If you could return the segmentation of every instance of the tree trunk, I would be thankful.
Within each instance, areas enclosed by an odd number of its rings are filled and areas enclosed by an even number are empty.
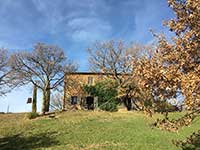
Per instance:
[[[49,87],[46,91],[46,112],[49,112],[50,102],[50,95],[51,93]]]
[[[43,90],[43,97],[42,110],[42,114],[46,114],[44,113],[49,111],[50,101],[50,95],[51,93],[50,88],[50,84],[47,84],[46,88]]]
[[[37,112],[37,87],[38,86],[34,85],[33,94],[32,107],[32,112],[35,113]]]
[[[42,114],[45,114],[46,110],[46,92],[47,91],[43,90],[43,96],[42,109]]]
[[[123,99],[124,104],[126,107],[128,111],[130,111],[132,107],[132,105],[131,98],[125,97]]]
[[[130,111],[132,107],[131,98],[128,98],[127,96],[127,101],[128,105],[127,106],[127,110]]]
[[[61,109],[66,110],[66,85],[67,87],[66,82],[64,82],[64,93],[63,104],[63,108]]]

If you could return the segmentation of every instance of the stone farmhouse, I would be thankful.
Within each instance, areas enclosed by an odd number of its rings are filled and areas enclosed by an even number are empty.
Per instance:
[[[98,106],[98,98],[96,97],[94,97],[84,91],[83,86],[86,85],[95,85],[96,82],[102,80],[106,78],[108,74],[103,73],[85,72],[76,72],[72,73],[67,73],[65,74],[64,87],[64,102],[63,106],[65,110],[66,109],[68,105],[74,105],[79,106],[84,108],[93,110],[94,109]]]

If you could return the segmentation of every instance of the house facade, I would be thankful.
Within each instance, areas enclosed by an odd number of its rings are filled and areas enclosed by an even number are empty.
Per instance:
[[[94,109],[98,106],[98,98],[96,97],[91,96],[90,94],[84,91],[83,86],[86,85],[95,85],[95,83],[106,78],[107,76],[107,74],[102,73],[84,72],[76,72],[72,73],[67,73],[65,74],[64,87],[64,97],[63,108],[67,110],[67,106],[72,105],[80,106],[80,107],[93,110]]]

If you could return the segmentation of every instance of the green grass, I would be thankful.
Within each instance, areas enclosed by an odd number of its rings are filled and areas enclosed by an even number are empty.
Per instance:
[[[122,150],[174,150],[179,149],[173,145],[171,141],[174,139],[183,139],[192,132],[198,130],[200,122],[200,119],[196,119],[190,127],[185,127],[176,133],[172,133],[153,128],[149,125],[152,124],[156,118],[161,117],[160,115],[156,115],[150,118],[139,112],[117,112],[113,113],[101,112],[64,112],[56,115],[56,118],[51,119],[47,117],[40,117],[33,120],[29,120],[26,118],[26,114],[4,114],[0,115],[0,150],[29,150],[33,149],[35,150],[39,149],[58,150]],[[181,115],[176,113],[171,115],[177,117]]]

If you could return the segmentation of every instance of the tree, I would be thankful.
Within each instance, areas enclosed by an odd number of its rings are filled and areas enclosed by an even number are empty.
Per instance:
[[[187,109],[196,109],[200,107],[200,50],[199,52],[200,46],[200,35],[199,33],[200,29],[199,20],[200,16],[199,9],[200,1],[182,0],[169,0],[169,6],[172,8],[176,15],[176,18],[164,23],[170,28],[170,31],[172,31],[177,35],[171,39],[173,41],[168,41],[164,35],[160,35],[154,34],[158,41],[158,43],[155,48],[155,51],[150,59],[144,58],[140,60],[140,66],[139,64],[135,71],[138,77],[139,85],[148,91],[150,96],[152,100],[151,101],[154,106],[160,101],[165,101],[174,98],[179,94],[183,95],[185,104]]]
[[[97,72],[101,72],[106,73],[108,77],[115,80],[118,85],[119,93],[119,97],[124,101],[125,105],[129,111],[131,108],[131,100],[129,97],[129,92],[130,94],[133,87],[128,83],[131,79],[131,74],[133,70],[133,67],[132,62],[137,60],[139,56],[139,50],[141,49],[139,45],[134,45],[130,48],[126,47],[124,43],[121,41],[115,41],[111,40],[111,41],[101,43],[99,42],[95,43],[92,47],[88,49],[89,55],[89,61],[91,65],[91,70]],[[123,96],[121,94],[122,92],[119,91],[123,91]]]
[[[9,66],[9,60],[8,53],[6,49],[0,49],[0,96],[4,95],[8,92],[10,91],[11,85],[11,80],[8,78],[11,77],[10,75],[12,72]]]
[[[31,83],[41,90],[42,90],[43,96],[42,113],[48,112],[49,111],[50,101],[51,90],[54,90],[58,88],[58,86],[62,84],[64,79],[64,76],[66,72],[71,72],[76,70],[76,65],[73,63],[69,61],[68,62],[63,50],[57,46],[51,45],[47,45],[43,43],[39,43],[34,46],[34,47],[33,51],[29,52],[20,52],[13,54],[11,58],[12,61],[11,66],[12,64],[12,69],[15,70],[15,77],[16,75],[18,81],[21,81],[21,84],[26,84]]]
[[[196,109],[200,107],[200,60],[200,36],[199,32],[200,30],[200,26],[199,22],[200,15],[199,11],[200,3],[198,0],[186,0],[188,1],[169,0],[169,6],[172,8],[177,17],[165,23],[170,29],[172,31],[177,35],[173,38],[173,42],[168,42],[164,37],[159,39],[158,50],[160,57],[162,57],[162,64],[165,65],[166,71],[165,76],[171,80],[175,80],[177,81],[175,85],[183,95],[185,99],[185,103],[188,109]]]
[[[137,88],[135,92],[135,98],[136,96],[138,100],[139,99],[140,104],[146,112],[152,113],[152,112],[158,110],[156,109],[160,109],[160,104],[164,103],[168,100],[172,98],[176,98],[177,94],[179,90],[177,78],[177,74],[175,69],[171,67],[168,71],[166,65],[162,63],[162,58],[159,53],[156,51],[151,54],[151,57],[147,57],[145,56],[141,58],[138,62],[137,66],[133,74],[133,78],[137,80]]]
[[[55,110],[53,111],[58,110],[62,110],[63,108],[63,95],[59,93],[57,93],[53,95],[51,101],[50,102],[50,106],[51,110]]]
[[[166,122],[170,122],[168,123],[177,129],[178,129],[179,125],[178,124],[184,125],[188,125],[188,122],[191,123],[194,117],[199,116],[200,112],[200,8],[200,0],[168,0],[169,5],[173,10],[175,14],[175,18],[169,21],[166,21],[165,24],[169,27],[170,31],[174,32],[176,36],[174,36],[170,42],[164,35],[156,35],[158,42],[155,53],[153,55],[152,59],[148,60],[142,60],[138,72],[142,73],[141,79],[139,82],[144,87],[149,90],[153,97],[153,104],[156,104],[160,100],[166,100],[172,98],[176,98],[178,93],[183,95],[184,99],[184,103],[187,110],[193,110],[190,114],[176,120],[171,121],[167,118],[159,122],[164,128]],[[180,146],[184,149],[188,149],[191,144],[194,149],[198,148],[198,138],[199,134],[192,133],[197,138],[191,137],[185,142],[178,142]],[[159,99],[156,101],[154,100]]]

